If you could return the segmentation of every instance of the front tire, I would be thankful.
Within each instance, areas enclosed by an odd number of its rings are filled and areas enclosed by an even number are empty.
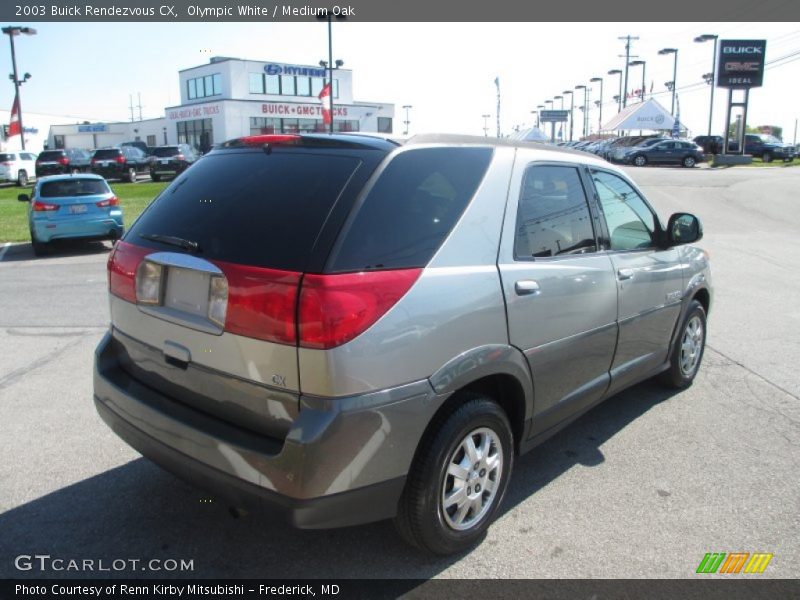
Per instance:
[[[137,179],[137,173],[135,168],[133,167],[129,167],[127,173],[127,178],[130,183],[136,183]]]
[[[480,541],[496,515],[504,497],[513,465],[513,434],[506,414],[494,401],[483,395],[470,393],[462,395],[463,403],[450,415],[436,423],[423,439],[410,469],[395,521],[396,528],[403,539],[421,549],[438,554],[451,554],[465,550]]]
[[[693,299],[681,326],[681,332],[671,356],[669,369],[660,375],[660,379],[663,384],[674,389],[682,389],[691,385],[699,369],[705,347],[706,333],[706,313],[701,303]]]
[[[21,169],[18,173],[17,184],[19,187],[23,187],[27,186],[28,182],[28,176],[26,171]]]
[[[637,155],[633,160],[633,164],[638,167],[643,167],[647,164],[647,160],[645,156],[641,155]]]

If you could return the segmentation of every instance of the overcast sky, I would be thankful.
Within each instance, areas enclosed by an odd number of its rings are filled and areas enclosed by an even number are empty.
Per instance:
[[[767,62],[788,57],[767,67],[763,87],[751,91],[749,125],[782,125],[786,141],[791,141],[800,109],[797,92],[800,70],[800,24],[796,23],[511,23],[361,23],[334,22],[334,55],[353,70],[354,99],[395,103],[395,133],[403,132],[404,104],[411,104],[411,133],[440,131],[483,134],[483,114],[490,114],[490,135],[495,131],[496,98],[495,77],[500,78],[502,100],[501,117],[503,133],[509,133],[515,125],[529,125],[537,105],[598,75],[605,78],[603,121],[617,111],[611,98],[618,91],[618,77],[605,75],[610,69],[623,68],[624,43],[616,38],[629,34],[637,37],[631,53],[646,61],[646,86],[669,111],[671,96],[663,83],[672,79],[673,56],[658,56],[659,48],[678,47],[678,82],[681,120],[694,135],[707,133],[709,86],[702,84],[702,75],[711,71],[712,43],[693,43],[694,36],[709,33],[732,39],[767,39]],[[71,120],[129,120],[129,94],[141,93],[144,118],[164,116],[164,107],[179,104],[178,70],[207,62],[214,55],[312,65],[327,57],[327,26],[323,23],[220,23],[142,24],[38,23],[36,36],[17,38],[18,69],[34,76],[22,88],[24,111],[62,115]],[[722,133],[727,90],[717,89],[714,111],[714,133]],[[9,110],[14,96],[10,81],[0,89],[0,106]],[[629,90],[641,85],[641,66],[630,69]],[[1,64],[10,72],[10,52],[0,49]],[[591,110],[593,129],[597,128],[598,112]],[[599,98],[599,87],[593,83],[592,101]]]

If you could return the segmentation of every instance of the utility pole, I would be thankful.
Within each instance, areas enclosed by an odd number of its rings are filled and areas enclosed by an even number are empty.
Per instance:
[[[626,54],[625,55],[624,87],[624,94],[622,98],[622,108],[626,107],[626,99],[628,88],[628,65],[632,56],[630,55],[631,41],[639,40],[638,36],[627,35],[623,37],[618,37],[619,40],[623,40],[626,42],[625,47]],[[637,58],[637,56],[633,56],[633,58]]]
[[[132,94],[129,94],[129,99],[130,107],[129,105],[131,115],[130,118],[131,122],[135,121],[134,120],[134,107],[132,98]]]
[[[141,97],[141,93],[137,91],[138,99],[138,100],[139,121],[142,121],[142,112]]]

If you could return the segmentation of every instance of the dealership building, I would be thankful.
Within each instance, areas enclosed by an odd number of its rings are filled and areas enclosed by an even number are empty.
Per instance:
[[[319,66],[298,65],[222,57],[212,57],[209,63],[179,71],[181,105],[167,107],[163,118],[113,123],[87,123],[51,126],[48,142],[49,148],[70,147],[95,148],[138,139],[150,145],[187,143],[202,151],[207,151],[212,145],[241,136],[266,133],[326,132],[330,126],[323,124],[322,105],[318,97],[329,71]],[[334,132],[372,132],[389,134],[393,132],[394,104],[353,100],[353,78],[351,70],[338,68],[333,70],[333,118]]]

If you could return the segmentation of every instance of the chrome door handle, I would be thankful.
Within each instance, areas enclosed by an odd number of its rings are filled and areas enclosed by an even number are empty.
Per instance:
[[[618,277],[620,281],[631,279],[634,277],[634,270],[630,268],[622,268],[617,271]]]
[[[531,280],[520,280],[515,283],[515,291],[519,296],[528,295],[538,295],[540,292],[540,288],[538,282]]]

